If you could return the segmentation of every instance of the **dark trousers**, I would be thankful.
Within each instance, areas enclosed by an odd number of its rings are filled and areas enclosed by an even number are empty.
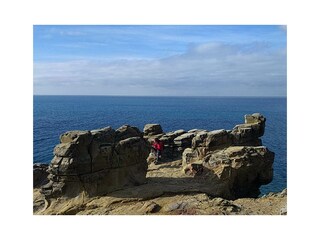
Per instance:
[[[154,148],[152,148],[156,155],[156,162],[160,161],[158,160],[162,158],[161,157],[162,151],[160,150],[158,150],[153,147]]]

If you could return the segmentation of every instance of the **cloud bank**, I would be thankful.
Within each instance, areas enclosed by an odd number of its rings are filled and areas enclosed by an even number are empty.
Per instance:
[[[193,45],[184,53],[158,59],[134,59],[112,60],[97,59],[53,62],[34,62],[34,94],[99,95],[128,95],[161,96],[286,96],[286,50],[273,47],[264,42],[255,42],[248,44],[230,44],[215,42],[210,42],[203,44]]]

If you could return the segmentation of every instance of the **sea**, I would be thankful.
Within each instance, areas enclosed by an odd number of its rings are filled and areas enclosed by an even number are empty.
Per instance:
[[[33,97],[33,163],[49,163],[53,157],[53,149],[59,142],[59,136],[66,131],[75,130],[90,130],[110,126],[115,129],[125,124],[138,127],[142,131],[145,124],[150,123],[159,123],[165,132],[181,129],[188,130],[196,128],[210,130],[224,129],[228,130],[239,124],[244,123],[244,114],[261,113],[267,118],[265,132],[262,138],[262,144],[275,153],[274,170],[274,178],[271,183],[260,188],[262,195],[271,192],[278,192],[287,187],[287,97],[146,97],[112,96],[37,96]]]

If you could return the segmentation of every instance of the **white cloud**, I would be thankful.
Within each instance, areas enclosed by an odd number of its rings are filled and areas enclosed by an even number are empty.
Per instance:
[[[117,95],[250,95],[286,95],[286,51],[271,48],[265,43],[255,43],[243,45],[232,45],[217,43],[207,43],[191,47],[186,53],[162,59],[142,60],[135,59],[131,60],[88,60],[48,63],[42,62],[34,64],[34,94],[94,94]]]

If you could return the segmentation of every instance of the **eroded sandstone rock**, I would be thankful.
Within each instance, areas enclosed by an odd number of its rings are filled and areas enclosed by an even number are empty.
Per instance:
[[[147,144],[138,128],[125,125],[116,130],[109,127],[101,129],[89,131],[72,131],[62,134],[60,138],[60,143],[54,149],[54,157],[50,164],[48,171],[50,174],[47,178],[51,181],[46,185],[42,187],[42,191],[47,197],[64,196],[72,197],[77,195],[81,192],[85,192],[91,196],[104,194],[128,186],[138,185],[146,182],[147,163],[146,161],[149,151]]]
[[[160,124],[146,124],[144,127],[143,132],[145,136],[149,136],[153,135],[162,134],[163,132],[162,128]]]
[[[47,197],[62,196],[75,196],[84,191],[90,196],[101,195],[130,186],[138,185],[146,182],[147,160],[150,165],[156,156],[148,155],[151,147],[150,143],[155,137],[159,137],[164,143],[165,148],[162,154],[162,162],[167,162],[182,159],[183,176],[188,176],[188,182],[191,177],[194,181],[189,182],[188,189],[207,193],[212,196],[219,196],[229,199],[246,196],[257,196],[260,185],[269,183],[272,179],[274,154],[261,144],[261,137],[264,132],[266,119],[260,114],[245,115],[245,123],[238,125],[232,130],[223,129],[211,131],[196,129],[186,131],[181,129],[173,132],[164,133],[159,124],[147,124],[144,128],[144,133],[140,132],[138,128],[125,125],[116,130],[110,127],[89,131],[71,131],[61,135],[59,144],[54,149],[54,157],[48,169],[50,182],[41,189]],[[187,187],[184,185],[176,187],[178,189]],[[170,185],[172,191],[176,189]]]
[[[245,124],[237,125],[232,131],[222,129],[209,132],[204,131],[198,132],[192,140],[192,144],[191,148],[186,148],[183,152],[182,157],[183,169],[185,174],[197,177],[207,178],[208,183],[214,180],[223,187],[219,190],[225,198],[234,198],[250,196],[255,197],[259,195],[259,187],[271,182],[273,178],[273,169],[274,153],[263,146],[260,138],[264,133],[265,123],[266,119],[260,114],[256,113],[251,115],[245,115]],[[209,172],[213,174],[202,174]]]

